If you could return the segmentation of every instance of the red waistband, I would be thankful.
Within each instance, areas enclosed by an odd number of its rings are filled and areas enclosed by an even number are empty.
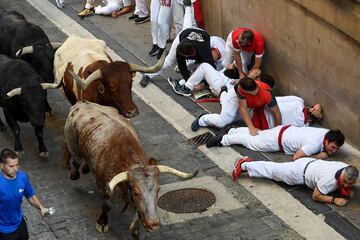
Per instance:
[[[278,142],[279,150],[283,152],[284,152],[282,144],[282,140],[283,134],[286,129],[290,127],[290,125],[285,125],[287,126],[283,126],[280,130],[278,137]]]
[[[307,124],[308,120],[308,112],[306,107],[303,108],[304,120],[304,124]]]

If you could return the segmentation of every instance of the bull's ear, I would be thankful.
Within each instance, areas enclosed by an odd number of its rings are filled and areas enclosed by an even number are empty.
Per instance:
[[[155,160],[152,156],[149,160],[149,165],[157,165],[157,163],[156,158]]]

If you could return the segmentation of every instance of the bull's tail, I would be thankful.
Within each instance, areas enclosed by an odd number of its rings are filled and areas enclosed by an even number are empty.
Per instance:
[[[68,149],[67,146],[66,142],[64,142],[63,147],[64,152],[63,155],[63,165],[65,169],[70,170],[70,166],[71,154]]]

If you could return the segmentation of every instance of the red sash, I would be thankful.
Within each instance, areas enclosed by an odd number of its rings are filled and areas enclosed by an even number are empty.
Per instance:
[[[303,108],[304,120],[304,124],[307,124],[308,120],[308,112],[306,107]]]
[[[283,134],[286,129],[290,127],[290,125],[285,125],[287,126],[282,127],[280,130],[278,137],[278,142],[279,150],[282,152],[284,152],[282,144],[282,140]]]
[[[202,29],[206,28],[205,27],[205,24],[203,18],[201,10],[201,5],[200,0],[198,0],[193,3],[194,13],[194,17],[196,21],[198,27]]]
[[[251,94],[247,93],[245,93],[240,87],[239,90],[239,94],[244,97],[245,97],[247,104],[248,108],[253,108],[253,115],[252,122],[254,126],[255,127],[261,130],[264,130],[269,129],[269,125],[268,125],[264,111],[264,109],[265,105],[270,103],[271,99],[271,93],[268,91],[271,90],[271,89],[268,84],[256,80],[256,84],[258,85],[258,92],[255,96]]]

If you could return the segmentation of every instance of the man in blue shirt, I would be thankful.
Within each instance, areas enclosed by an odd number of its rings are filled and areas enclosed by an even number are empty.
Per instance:
[[[38,209],[39,209],[42,216],[49,210],[44,207],[35,195],[35,192],[25,172],[18,170],[19,166],[19,159],[17,153],[10,149],[4,149],[0,154],[0,164],[1,168],[0,181],[0,240],[17,239],[29,239],[26,223],[23,217],[23,213],[21,207],[23,196],[25,196],[31,204]]]

